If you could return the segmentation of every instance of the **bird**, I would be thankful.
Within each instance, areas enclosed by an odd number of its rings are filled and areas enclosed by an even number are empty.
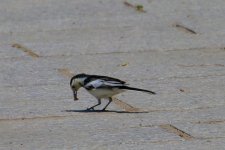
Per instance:
[[[124,92],[128,90],[139,91],[151,94],[156,94],[155,92],[144,89],[136,88],[128,86],[128,85],[126,82],[116,78],[106,76],[96,75],[91,75],[83,73],[81,73],[72,77],[70,81],[70,86],[73,92],[74,100],[74,101],[78,101],[77,92],[82,86],[84,88],[92,95],[98,100],[98,103],[86,109],[89,110],[95,110],[94,108],[97,106],[101,105],[101,100],[105,98],[109,100],[107,104],[105,106],[101,111],[105,111],[108,106],[112,101],[113,100],[112,97],[120,93]]]

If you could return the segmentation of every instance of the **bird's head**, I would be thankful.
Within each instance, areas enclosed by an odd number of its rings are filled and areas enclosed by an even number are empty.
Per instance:
[[[84,81],[87,77],[87,75],[82,73],[83,74],[78,74],[72,77],[70,81],[70,86],[73,92],[75,102],[77,99],[78,101],[77,92],[81,86],[82,88],[84,84]]]

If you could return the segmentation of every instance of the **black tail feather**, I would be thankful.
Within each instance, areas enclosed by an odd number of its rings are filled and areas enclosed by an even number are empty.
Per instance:
[[[123,89],[132,90],[145,92],[152,94],[157,94],[155,92],[143,89],[135,88],[126,86],[122,86],[118,88]]]

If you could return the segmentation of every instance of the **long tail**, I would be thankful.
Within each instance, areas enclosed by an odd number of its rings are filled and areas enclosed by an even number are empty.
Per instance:
[[[145,92],[152,94],[157,94],[155,92],[143,89],[135,88],[126,86],[122,86],[118,88],[123,89],[132,90]]]

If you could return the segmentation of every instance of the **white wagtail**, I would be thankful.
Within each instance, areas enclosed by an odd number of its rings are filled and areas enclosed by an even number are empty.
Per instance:
[[[70,85],[73,92],[75,102],[77,100],[78,100],[77,96],[77,92],[80,87],[84,87],[87,91],[95,97],[97,98],[98,102],[99,103],[89,108],[86,109],[89,110],[94,110],[94,106],[95,107],[101,104],[101,99],[103,98],[107,98],[109,101],[106,106],[102,109],[103,112],[112,101],[112,96],[123,92],[127,90],[132,90],[146,92],[150,94],[155,94],[157,93],[148,90],[136,88],[131,87],[127,86],[126,82],[120,80],[115,78],[105,76],[93,75],[84,74],[82,73],[83,74],[78,74],[72,77],[70,81]]]

